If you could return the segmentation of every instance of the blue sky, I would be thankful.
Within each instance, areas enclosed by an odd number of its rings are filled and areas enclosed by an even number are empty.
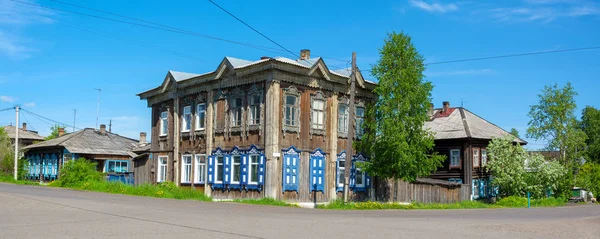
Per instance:
[[[291,54],[281,51],[272,52],[199,37],[123,24],[19,3],[8,0],[0,0],[0,110],[18,104],[30,111],[69,125],[73,124],[73,109],[77,109],[76,127],[95,127],[96,118],[97,88],[102,88],[99,123],[106,123],[112,118],[114,132],[134,138],[142,131],[150,132],[150,109],[135,94],[160,85],[168,70],[202,73],[214,70],[225,56],[256,60],[263,56],[282,56],[294,58]],[[422,0],[388,1],[304,1],[215,1],[222,6],[295,53],[304,48],[310,49],[313,57],[326,57],[325,62],[334,68],[346,67],[352,51],[357,52],[358,67],[366,74],[378,58],[378,52],[388,31],[403,31],[411,36],[416,46],[428,62],[432,62],[529,52],[596,46],[600,46],[600,3],[592,1],[548,0],[482,1],[438,1]],[[425,75],[435,86],[432,93],[434,105],[440,106],[443,101],[450,101],[452,106],[460,106],[462,100],[466,108],[506,129],[517,128],[523,136],[527,127],[529,106],[537,102],[537,95],[544,85],[571,81],[578,93],[576,100],[580,109],[589,104],[600,108],[597,79],[600,74],[600,49],[553,54],[436,65],[429,65]],[[206,1],[63,1],[184,29],[216,37],[273,48],[277,47]],[[118,17],[74,7],[47,0],[17,0],[46,6],[112,18]],[[25,113],[30,128],[48,135],[50,124]],[[14,111],[0,112],[0,125],[14,122]],[[540,148],[544,142],[530,141],[529,148]]]

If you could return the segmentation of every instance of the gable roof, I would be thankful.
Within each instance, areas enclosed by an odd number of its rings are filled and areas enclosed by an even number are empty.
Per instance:
[[[40,136],[36,131],[27,130],[19,129],[19,137],[20,139],[39,140],[44,140],[44,137]],[[4,126],[5,131],[9,137],[9,138],[14,139],[16,136],[16,127],[14,126]]]
[[[180,81],[186,80],[195,77],[200,76],[200,74],[190,73],[174,71],[170,70],[169,72],[175,81],[179,82]]]
[[[447,112],[442,112],[442,109],[435,109],[431,120],[426,122],[424,126],[427,129],[432,131],[436,140],[445,139],[459,139],[463,138],[486,139],[492,140],[490,139],[501,137],[510,136],[511,134],[503,129],[466,109],[461,107],[454,108],[450,108]],[[515,138],[514,142],[522,144],[527,144],[527,142],[519,138]]]
[[[131,151],[132,149],[138,146],[138,142],[132,139],[108,132],[102,133],[91,128],[86,128],[81,130],[50,140],[24,147],[26,150],[47,148],[56,147],[65,147],[70,153],[85,154],[108,155],[114,155],[135,157],[137,155]]]

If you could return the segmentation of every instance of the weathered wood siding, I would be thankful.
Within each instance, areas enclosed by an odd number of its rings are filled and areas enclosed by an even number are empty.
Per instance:
[[[152,163],[148,156],[142,157],[135,160],[133,162],[134,181],[135,185],[149,184],[153,184],[155,182],[151,179],[154,178],[152,171],[151,173]]]
[[[412,202],[427,203],[453,203],[466,200],[470,200],[471,184],[451,185],[446,185],[438,184],[438,185],[422,183],[409,183],[401,180],[397,180],[397,187],[394,189],[394,181],[390,179],[385,180],[376,180],[376,200],[380,201],[397,202],[404,202],[408,203]]]

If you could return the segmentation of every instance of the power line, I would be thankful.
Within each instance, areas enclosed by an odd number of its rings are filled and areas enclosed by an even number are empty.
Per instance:
[[[286,48],[281,45],[265,35],[242,20],[222,7],[213,1],[211,0],[207,0],[210,2],[240,22],[254,31],[265,38],[281,48],[285,50],[294,56],[300,58],[298,55]]]
[[[595,47],[590,47],[576,48],[557,50],[543,51],[524,53],[515,54],[503,55],[486,57],[472,58],[456,60],[446,61],[436,62],[426,63],[423,65],[428,65],[445,64],[450,63],[465,62],[472,61],[485,60],[503,58],[517,57],[524,56],[535,55],[548,54],[565,52],[576,51],[591,50],[600,49],[600,45]]]
[[[8,108],[0,110],[0,112],[11,110],[16,108],[15,107],[11,107],[9,108]]]
[[[35,130],[35,129],[31,123],[30,125],[30,121],[29,123],[28,119],[25,114],[21,114],[27,123],[28,127],[30,127]]]
[[[71,125],[62,123],[58,121],[54,120],[51,119],[35,113],[25,109],[21,109],[21,110],[26,112],[32,115],[37,116],[44,119],[49,121],[63,126],[72,127],[76,129],[80,129]]]

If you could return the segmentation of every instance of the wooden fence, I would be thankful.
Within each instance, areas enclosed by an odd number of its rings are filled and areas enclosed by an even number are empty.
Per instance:
[[[432,203],[452,203],[466,200],[470,200],[471,184],[463,184],[433,179],[421,178],[412,183],[405,182],[401,180],[397,180],[394,186],[394,180],[377,180],[375,188],[375,192],[376,200],[380,201],[397,202],[409,202]]]

